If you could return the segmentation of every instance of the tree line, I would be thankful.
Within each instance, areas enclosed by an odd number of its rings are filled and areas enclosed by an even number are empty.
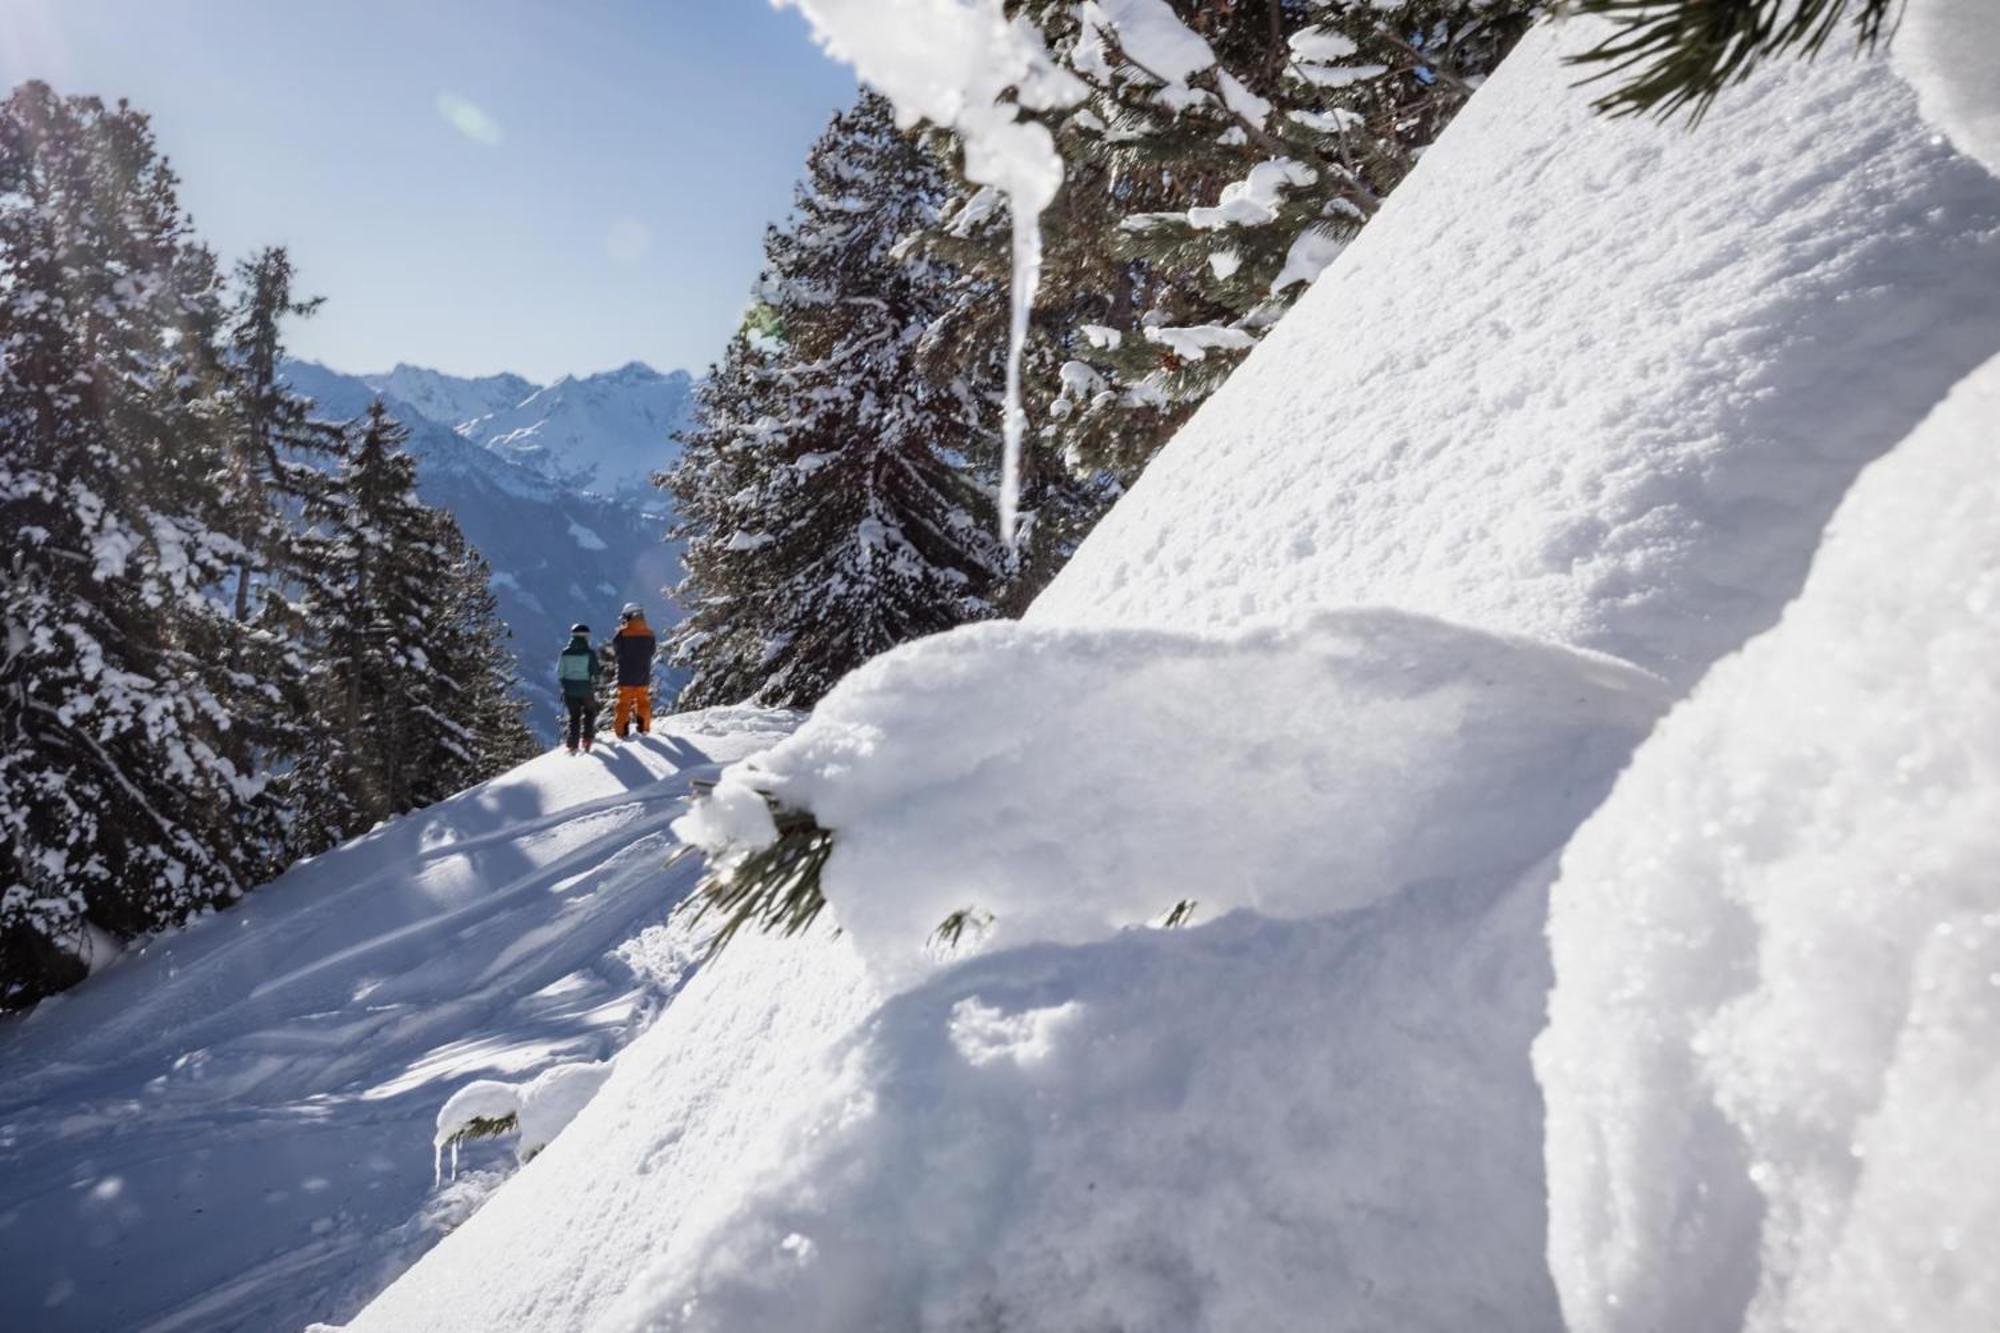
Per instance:
[[[505,769],[533,752],[485,565],[447,514],[420,503],[403,430],[378,404],[359,422],[325,423],[281,379],[283,323],[309,313],[284,249],[267,249],[227,271],[196,236],[143,113],[28,82],[0,105],[0,531],[0,829],[0,1008],[16,1007],[74,982],[121,944],[231,901],[306,854]]]

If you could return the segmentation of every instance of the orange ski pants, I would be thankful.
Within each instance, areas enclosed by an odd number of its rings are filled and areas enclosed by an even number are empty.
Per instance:
[[[618,689],[615,708],[614,729],[617,736],[621,738],[627,736],[629,722],[636,713],[639,732],[643,734],[650,731],[651,713],[650,690],[648,686],[628,686],[620,685]]]

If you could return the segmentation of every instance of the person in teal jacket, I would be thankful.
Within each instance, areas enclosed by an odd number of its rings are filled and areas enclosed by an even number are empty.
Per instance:
[[[568,715],[567,750],[574,755],[580,746],[586,752],[590,751],[597,715],[596,688],[603,668],[598,656],[589,643],[589,626],[579,623],[571,627],[571,640],[559,656],[557,673]]]

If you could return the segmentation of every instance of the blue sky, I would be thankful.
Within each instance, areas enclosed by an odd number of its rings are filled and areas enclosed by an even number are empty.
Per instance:
[[[855,88],[851,74],[813,47],[801,17],[752,0],[0,0],[0,75],[8,85],[39,76],[63,91],[125,98],[153,114],[156,134],[183,179],[183,197],[203,238],[227,258],[273,242],[290,246],[308,292],[328,298],[320,314],[292,330],[293,350],[347,371],[373,371],[403,360],[464,374],[512,370],[541,380],[639,360],[700,370],[722,350],[755,275],[764,225],[783,215],[809,143]]]

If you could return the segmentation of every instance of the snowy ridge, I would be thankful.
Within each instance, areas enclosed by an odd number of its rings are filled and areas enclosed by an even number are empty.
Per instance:
[[[458,433],[498,455],[573,488],[657,508],[665,503],[650,476],[669,467],[679,453],[674,435],[690,423],[693,409],[694,380],[683,370],[663,374],[635,361],[616,370],[581,378],[566,376],[549,386],[530,389],[525,397],[453,424]]]
[[[388,373],[357,376],[371,388],[408,404],[429,419],[456,430],[466,422],[515,406],[537,390],[537,385],[511,372],[487,377],[458,377],[400,362]]]
[[[551,1067],[608,1058],[645,1027],[693,970],[694,938],[668,917],[693,876],[660,872],[692,781],[778,738],[796,717],[727,708],[665,720],[653,736],[577,758],[557,752],[307,862],[229,911],[155,943],[0,1031],[0,1239],[0,1326],[25,1329],[271,1329],[345,1314],[466,1216],[504,1175],[509,1146],[469,1145],[458,1181],[433,1193],[432,1121],[452,1090],[477,1074],[519,1081]],[[97,1267],[105,1252],[118,1256],[115,1282]]]

